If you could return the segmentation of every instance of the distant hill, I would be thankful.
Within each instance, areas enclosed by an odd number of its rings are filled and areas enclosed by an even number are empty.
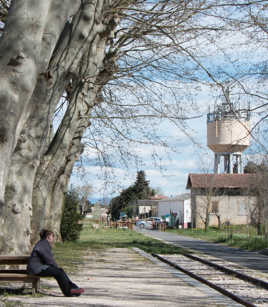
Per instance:
[[[89,199],[90,202],[94,204],[96,203],[100,203],[101,205],[108,206],[111,199],[112,198],[101,198],[93,197]]]

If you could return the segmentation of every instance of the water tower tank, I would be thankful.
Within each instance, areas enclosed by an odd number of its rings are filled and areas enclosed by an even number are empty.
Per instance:
[[[214,170],[215,174],[219,172],[219,166],[221,163],[221,158],[224,157],[224,173],[242,173],[242,161],[241,154],[250,144],[250,132],[249,109],[235,109],[232,103],[227,102],[215,107],[213,112],[209,112],[207,115],[207,146],[215,153]]]
[[[241,152],[245,150],[250,144],[250,131],[249,110],[234,110],[232,104],[228,103],[224,103],[217,107],[212,113],[208,113],[207,118],[207,144],[210,149],[215,152],[224,152],[228,153]]]

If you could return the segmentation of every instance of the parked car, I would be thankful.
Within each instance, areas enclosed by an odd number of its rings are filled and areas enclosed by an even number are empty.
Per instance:
[[[162,221],[163,220],[159,217],[150,217],[146,219],[148,220],[146,221],[151,221],[152,223],[153,229],[158,229],[159,226]]]
[[[136,226],[142,229],[144,228],[145,229],[153,229],[153,225],[152,221],[142,220],[140,220],[136,222]]]
[[[155,224],[158,224],[162,222],[162,218],[158,217],[150,217],[146,220],[148,221],[152,221],[154,225]]]

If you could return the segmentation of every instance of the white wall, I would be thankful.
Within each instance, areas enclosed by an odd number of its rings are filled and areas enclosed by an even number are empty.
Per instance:
[[[191,223],[191,201],[192,200],[188,199],[184,201],[184,223]]]
[[[145,214],[150,212],[152,208],[150,207],[152,206],[139,206],[139,214]]]
[[[229,222],[233,225],[249,224],[251,220],[251,215],[254,208],[257,200],[255,196],[239,196],[223,195],[221,196],[212,196],[211,201],[217,201],[219,205],[219,214],[221,218],[221,223]],[[207,197],[198,195],[196,198],[196,202],[197,210],[195,218],[196,218],[196,228],[203,228],[204,224],[201,217],[205,218],[205,212],[207,204]],[[210,226],[218,226],[218,221],[216,216],[212,214],[210,217]]]
[[[170,214],[170,211],[178,213],[177,214],[177,216],[183,216],[183,201],[174,199],[175,200],[167,200],[159,201],[158,208],[158,216],[160,217],[167,214]]]

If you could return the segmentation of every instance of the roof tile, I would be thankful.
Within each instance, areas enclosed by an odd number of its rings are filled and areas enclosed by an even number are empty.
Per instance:
[[[251,186],[256,180],[256,174],[189,174],[186,188],[188,189],[195,188],[207,188],[211,187],[216,188],[247,188]]]

